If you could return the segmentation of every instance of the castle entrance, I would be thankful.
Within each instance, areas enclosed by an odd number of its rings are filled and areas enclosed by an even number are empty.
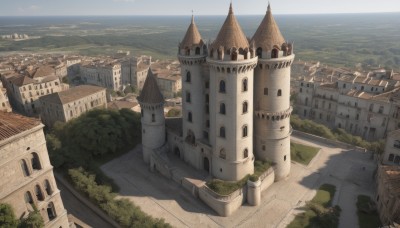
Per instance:
[[[209,159],[206,157],[204,157],[203,162],[203,167],[205,171],[209,172],[211,171],[209,171],[210,167]]]

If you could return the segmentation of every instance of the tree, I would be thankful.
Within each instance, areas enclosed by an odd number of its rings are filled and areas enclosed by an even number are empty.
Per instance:
[[[9,228],[13,228],[17,227],[18,223],[18,221],[15,217],[15,215],[12,208],[9,204],[0,204],[0,227]]]
[[[44,222],[42,216],[41,216],[39,211],[35,208],[34,208],[35,210],[34,211],[29,213],[28,217],[26,219],[22,219],[20,226],[20,227],[27,228],[43,228],[44,226]]]

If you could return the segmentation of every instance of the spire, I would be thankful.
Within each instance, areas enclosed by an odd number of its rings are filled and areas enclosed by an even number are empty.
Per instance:
[[[222,46],[226,49],[225,50],[229,49],[233,47],[240,48],[244,48],[249,47],[249,45],[248,41],[241,28],[233,12],[232,3],[231,3],[229,8],[229,12],[227,17],[216,39],[212,45],[213,48],[217,49],[221,46]]]
[[[199,45],[203,42],[200,34],[194,20],[193,9],[192,11],[192,16],[191,23],[180,45],[180,48],[183,49],[187,47],[190,48],[195,45]]]
[[[139,97],[138,96],[138,101],[142,103],[153,104],[157,104],[162,103],[164,102],[164,98],[158,86],[156,78],[153,74],[151,69],[148,69],[148,74],[146,79],[142,90]]]
[[[268,8],[265,16],[263,20],[257,30],[252,39],[255,42],[256,48],[262,47],[261,48],[266,51],[271,50],[273,49],[274,45],[281,47],[282,44],[285,43],[285,40],[281,33],[277,24],[272,14],[272,10],[271,9],[270,4],[268,4]]]

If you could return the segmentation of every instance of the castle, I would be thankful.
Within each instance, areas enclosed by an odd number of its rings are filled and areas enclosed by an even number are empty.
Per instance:
[[[206,171],[215,178],[226,181],[237,181],[254,172],[254,159],[271,161],[274,165],[275,182],[281,180],[289,175],[291,166],[290,149],[290,137],[291,133],[290,118],[292,110],[290,103],[290,83],[291,65],[294,59],[293,44],[285,41],[272,15],[270,7],[252,39],[246,38],[233,12],[231,3],[228,15],[215,40],[208,44],[204,42],[192,17],[191,23],[182,41],[179,45],[178,58],[181,64],[182,86],[182,119],[166,120],[164,116],[164,99],[157,85],[155,77],[150,70],[142,91],[138,99],[142,109],[142,133],[143,155],[145,162],[149,163],[151,168],[159,170],[164,168],[156,165],[157,155],[160,151],[167,150],[177,155],[196,169]]]

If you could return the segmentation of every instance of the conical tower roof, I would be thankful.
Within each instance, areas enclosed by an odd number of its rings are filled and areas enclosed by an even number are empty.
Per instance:
[[[249,47],[249,45],[248,41],[241,28],[233,12],[232,6],[231,2],[228,15],[215,41],[213,42],[212,47],[216,49],[218,49],[222,45],[225,49],[229,49],[233,47],[240,48],[244,48]]]
[[[143,103],[152,104],[157,104],[162,103],[164,102],[164,98],[158,86],[156,78],[153,74],[150,68],[142,90],[139,97],[138,98],[139,102]]]
[[[272,14],[270,5],[268,5],[268,9],[267,10],[266,15],[257,30],[253,37],[251,42],[254,42],[256,48],[262,47],[261,48],[266,51],[273,49],[274,45],[281,47],[282,44],[285,43],[285,40],[281,33],[279,28]]]
[[[199,44],[203,43],[201,36],[196,25],[194,21],[194,16],[192,16],[192,20],[190,25],[180,45],[181,50],[182,49],[187,47],[189,48],[196,45],[201,45]]]

